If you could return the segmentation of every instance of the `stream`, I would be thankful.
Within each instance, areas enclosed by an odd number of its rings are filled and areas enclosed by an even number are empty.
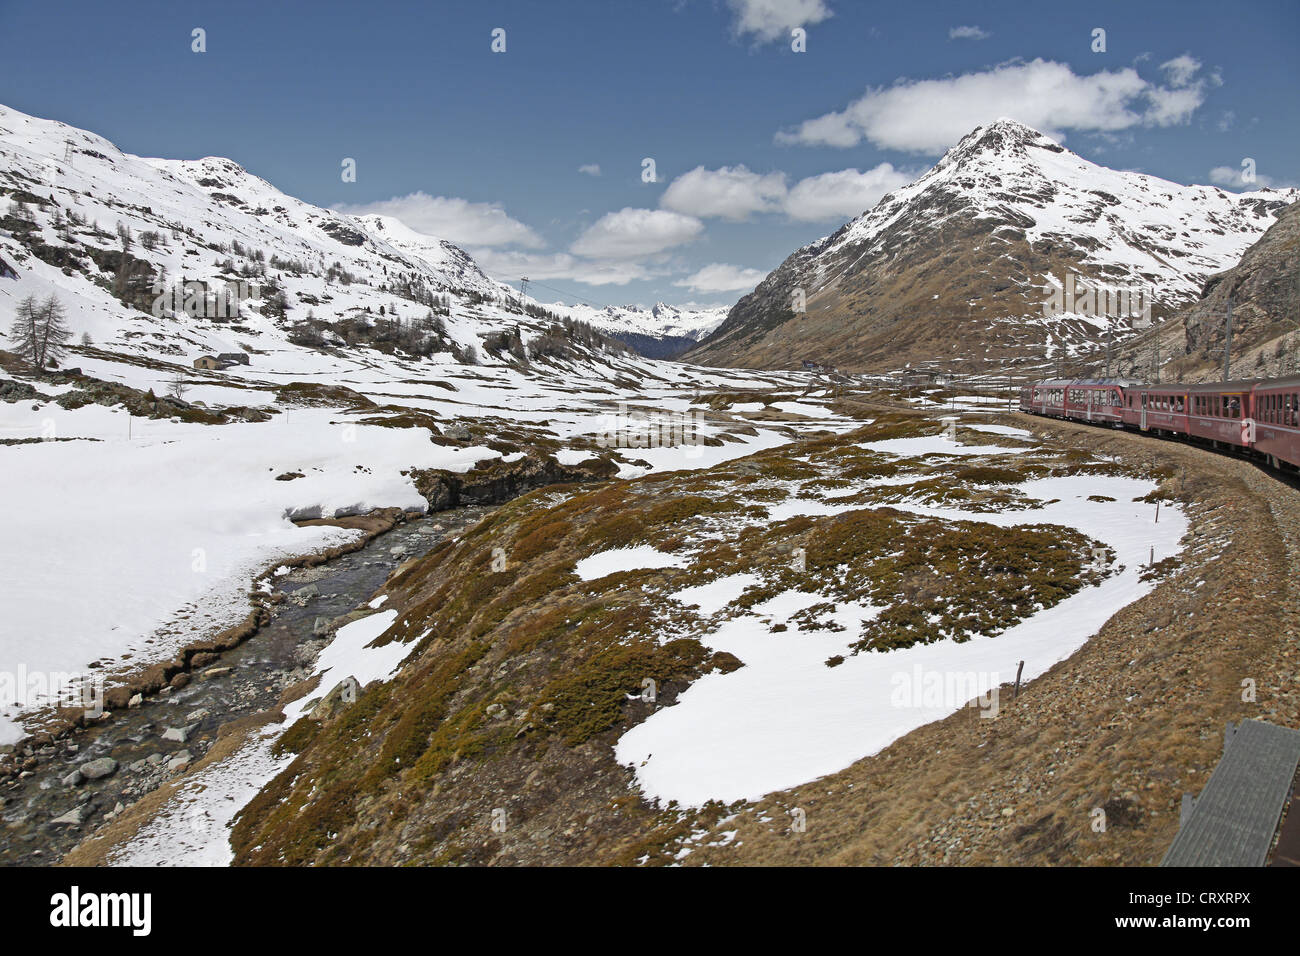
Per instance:
[[[52,865],[99,826],[166,781],[186,772],[212,745],[222,724],[272,708],[285,688],[309,676],[318,653],[330,642],[332,631],[358,609],[362,609],[402,562],[426,553],[449,536],[455,537],[494,509],[485,506],[460,508],[411,519],[372,540],[366,547],[313,568],[301,568],[271,580],[286,599],[270,606],[272,619],[248,640],[192,674],[192,680],[181,689],[165,688],[136,707],[115,712],[103,722],[84,727],[37,750],[38,767],[0,783],[0,866]]]

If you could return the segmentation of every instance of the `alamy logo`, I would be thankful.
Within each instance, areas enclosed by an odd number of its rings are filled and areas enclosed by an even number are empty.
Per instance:
[[[136,937],[148,936],[151,931],[151,893],[82,893],[75,884],[68,893],[56,893],[51,898],[50,924],[55,927],[66,928],[89,927],[130,927]]]
[[[1130,318],[1138,320],[1138,324],[1149,324],[1151,320],[1152,297],[1149,289],[1125,287],[1109,287],[1093,283],[1073,273],[1068,273],[1059,285],[1052,276],[1047,276],[1043,287],[1046,294],[1042,311],[1043,316],[1049,318],[1065,314],[1075,314],[1091,318]]]

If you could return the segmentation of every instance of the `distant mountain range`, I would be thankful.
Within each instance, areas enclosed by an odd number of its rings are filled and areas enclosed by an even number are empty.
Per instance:
[[[568,314],[625,343],[647,357],[673,358],[695,345],[723,322],[730,309],[725,306],[700,309],[677,307],[660,302],[648,309],[632,306],[613,306],[597,307],[584,304],[568,305],[559,302],[545,305],[547,309]]]

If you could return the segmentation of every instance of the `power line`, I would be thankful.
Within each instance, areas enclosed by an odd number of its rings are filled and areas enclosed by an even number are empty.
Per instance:
[[[559,289],[536,280],[527,279],[522,281],[528,281],[535,286],[541,287],[557,293],[567,298],[575,299],[577,303],[598,306],[602,308],[618,308],[620,307],[606,303],[598,302],[572,292]]]

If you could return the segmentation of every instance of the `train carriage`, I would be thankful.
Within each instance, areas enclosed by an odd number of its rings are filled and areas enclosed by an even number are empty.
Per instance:
[[[1300,470],[1300,375],[1282,379],[1193,384],[1144,385],[1130,380],[1112,379],[1079,380],[1053,379],[1022,387],[1019,407],[1024,412],[1096,424],[1118,425],[1160,435],[1179,436],[1217,447],[1244,449],[1276,467],[1294,471]]]
[[[1055,417],[1065,417],[1065,388],[1072,382],[1064,379],[1047,380],[1022,389],[1021,398],[1021,410],[1037,414]]]
[[[1182,386],[1187,394],[1189,416],[1183,432],[1196,439],[1243,448],[1250,447],[1254,439],[1252,397],[1253,380]]]
[[[1022,410],[1038,414],[1089,422],[1122,424],[1125,399],[1124,389],[1137,383],[1119,379],[1077,380],[1058,379],[1045,381],[1022,389],[1020,404]]]
[[[1255,434],[1254,447],[1257,452],[1265,456],[1274,467],[1285,466],[1291,469],[1300,469],[1300,376],[1255,383],[1253,388],[1251,403]]]
[[[1137,389],[1137,425],[1141,431],[1153,431],[1163,434],[1187,434],[1188,406],[1188,386],[1178,384],[1148,386]]]
[[[1065,401],[1066,417],[1081,421],[1117,424],[1122,423],[1125,400],[1125,389],[1139,383],[1116,379],[1071,381],[1065,388]]]

